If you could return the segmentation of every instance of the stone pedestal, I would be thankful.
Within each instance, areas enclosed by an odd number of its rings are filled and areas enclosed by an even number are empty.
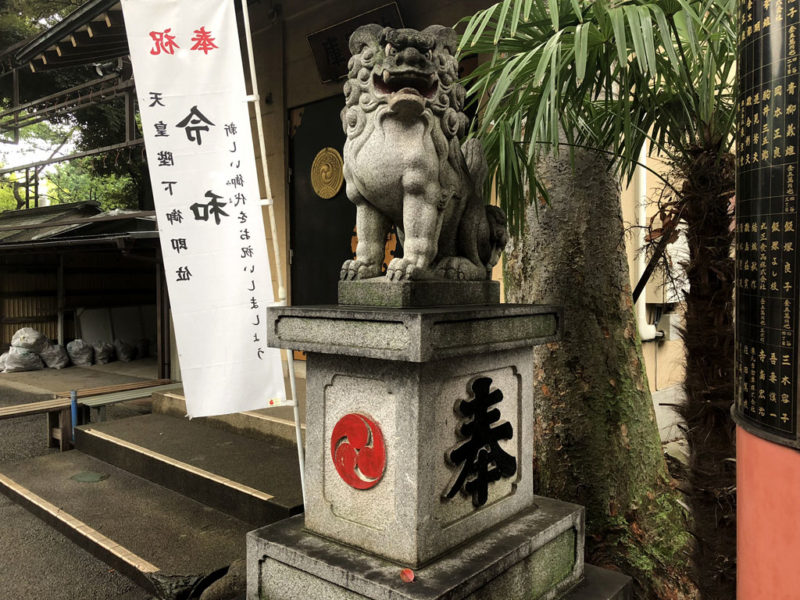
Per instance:
[[[248,599],[289,600],[361,600],[365,599],[420,600],[548,600],[559,597],[580,581],[583,573],[583,509],[578,506],[536,496],[535,505],[424,567],[414,570],[414,582],[403,581],[399,565],[354,548],[342,545],[305,531],[301,515],[252,532],[248,536]]]
[[[583,508],[533,496],[532,468],[533,428],[533,346],[557,338],[560,325],[559,311],[549,307],[489,304],[423,308],[383,308],[350,306],[270,308],[267,322],[270,346],[307,351],[306,514],[253,532],[248,539],[248,598],[277,600],[329,598],[556,599],[583,578]],[[351,301],[358,301],[358,294],[388,293],[390,304],[412,304],[422,296],[408,290],[373,290],[352,290]],[[404,567],[416,571],[415,583],[404,582],[399,574]]]
[[[555,311],[537,307],[499,306],[425,309],[282,308],[269,311],[269,344],[308,351],[307,373],[306,504],[305,525],[309,531],[416,568],[533,504],[532,463],[532,345],[555,337],[559,321]],[[504,474],[493,473],[484,489],[469,494],[464,484],[464,461],[454,461],[449,454],[472,439],[460,430],[471,418],[462,403],[470,403],[480,393],[494,393],[497,401],[486,408],[495,418],[479,436],[501,425],[504,433],[496,442],[499,451],[511,465]],[[345,432],[381,440],[381,473],[362,473],[359,466],[336,467],[336,452]],[[361,457],[357,442],[347,441]],[[355,472],[343,476],[343,467]]]

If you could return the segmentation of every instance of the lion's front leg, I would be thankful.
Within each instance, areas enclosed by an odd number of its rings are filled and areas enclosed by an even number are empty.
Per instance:
[[[438,241],[442,223],[442,213],[440,209],[441,192],[438,182],[425,181],[424,173],[410,170],[403,178],[404,197],[403,202],[403,227],[404,231],[403,250],[404,257],[393,259],[388,266],[387,275],[388,280],[422,279],[430,276],[429,268],[438,251]]]
[[[340,274],[340,280],[363,279],[380,276],[382,271],[386,239],[390,226],[389,221],[378,211],[364,199],[358,195],[354,201],[357,207],[356,224],[356,231],[358,239],[356,250],[356,259],[348,260],[343,263]],[[348,195],[350,195],[350,188],[348,184]]]

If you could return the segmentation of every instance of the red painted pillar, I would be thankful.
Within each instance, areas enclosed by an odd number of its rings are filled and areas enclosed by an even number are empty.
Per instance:
[[[800,600],[800,451],[762,439],[737,427],[737,511],[738,527],[737,594],[738,600]]]

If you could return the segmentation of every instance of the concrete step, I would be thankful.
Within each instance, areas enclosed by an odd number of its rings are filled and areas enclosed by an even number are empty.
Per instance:
[[[259,439],[271,439],[276,438],[292,444],[296,444],[296,433],[292,406],[270,408],[218,416],[197,418],[192,421],[216,428]],[[182,392],[168,392],[166,393],[154,393],[152,397],[152,412],[182,418],[187,414],[186,409],[185,398]],[[298,395],[300,404],[301,424],[301,434],[305,441],[305,424],[304,420],[305,410],[305,380],[299,379],[298,384]]]
[[[166,600],[186,599],[192,590],[202,589],[222,574],[232,562],[245,556],[245,534],[253,526],[75,450],[0,466],[0,492],[29,510],[50,525],[141,586],[150,594]]]
[[[208,426],[200,423],[159,414],[149,414],[115,421],[89,424],[76,428],[76,449],[254,525],[263,525],[302,512],[302,494],[295,446],[277,441],[257,440]]]

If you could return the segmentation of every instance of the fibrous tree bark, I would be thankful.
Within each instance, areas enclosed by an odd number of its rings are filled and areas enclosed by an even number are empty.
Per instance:
[[[524,235],[514,238],[505,260],[506,301],[563,306],[563,332],[560,340],[535,350],[535,468],[539,494],[579,503],[587,509],[587,561],[618,569],[634,577],[638,598],[674,600],[696,598],[696,590],[686,576],[689,539],[686,514],[666,469],[633,312],[621,212],[619,183],[601,154],[576,149],[573,162],[567,154],[541,160],[540,173],[551,201],[527,212]]]
[[[734,598],[736,594],[736,511],[735,434],[730,412],[734,394],[734,341],[733,308],[734,263],[731,251],[733,238],[731,201],[735,187],[735,159],[734,154],[696,148],[686,163],[677,165],[679,174],[683,177],[682,196],[690,257],[685,267],[689,287],[685,294],[686,313],[683,334],[686,356],[686,401],[680,410],[686,422],[691,459],[689,474],[691,489],[689,498],[694,518],[693,531],[698,542],[694,556],[696,579],[706,598]]]

